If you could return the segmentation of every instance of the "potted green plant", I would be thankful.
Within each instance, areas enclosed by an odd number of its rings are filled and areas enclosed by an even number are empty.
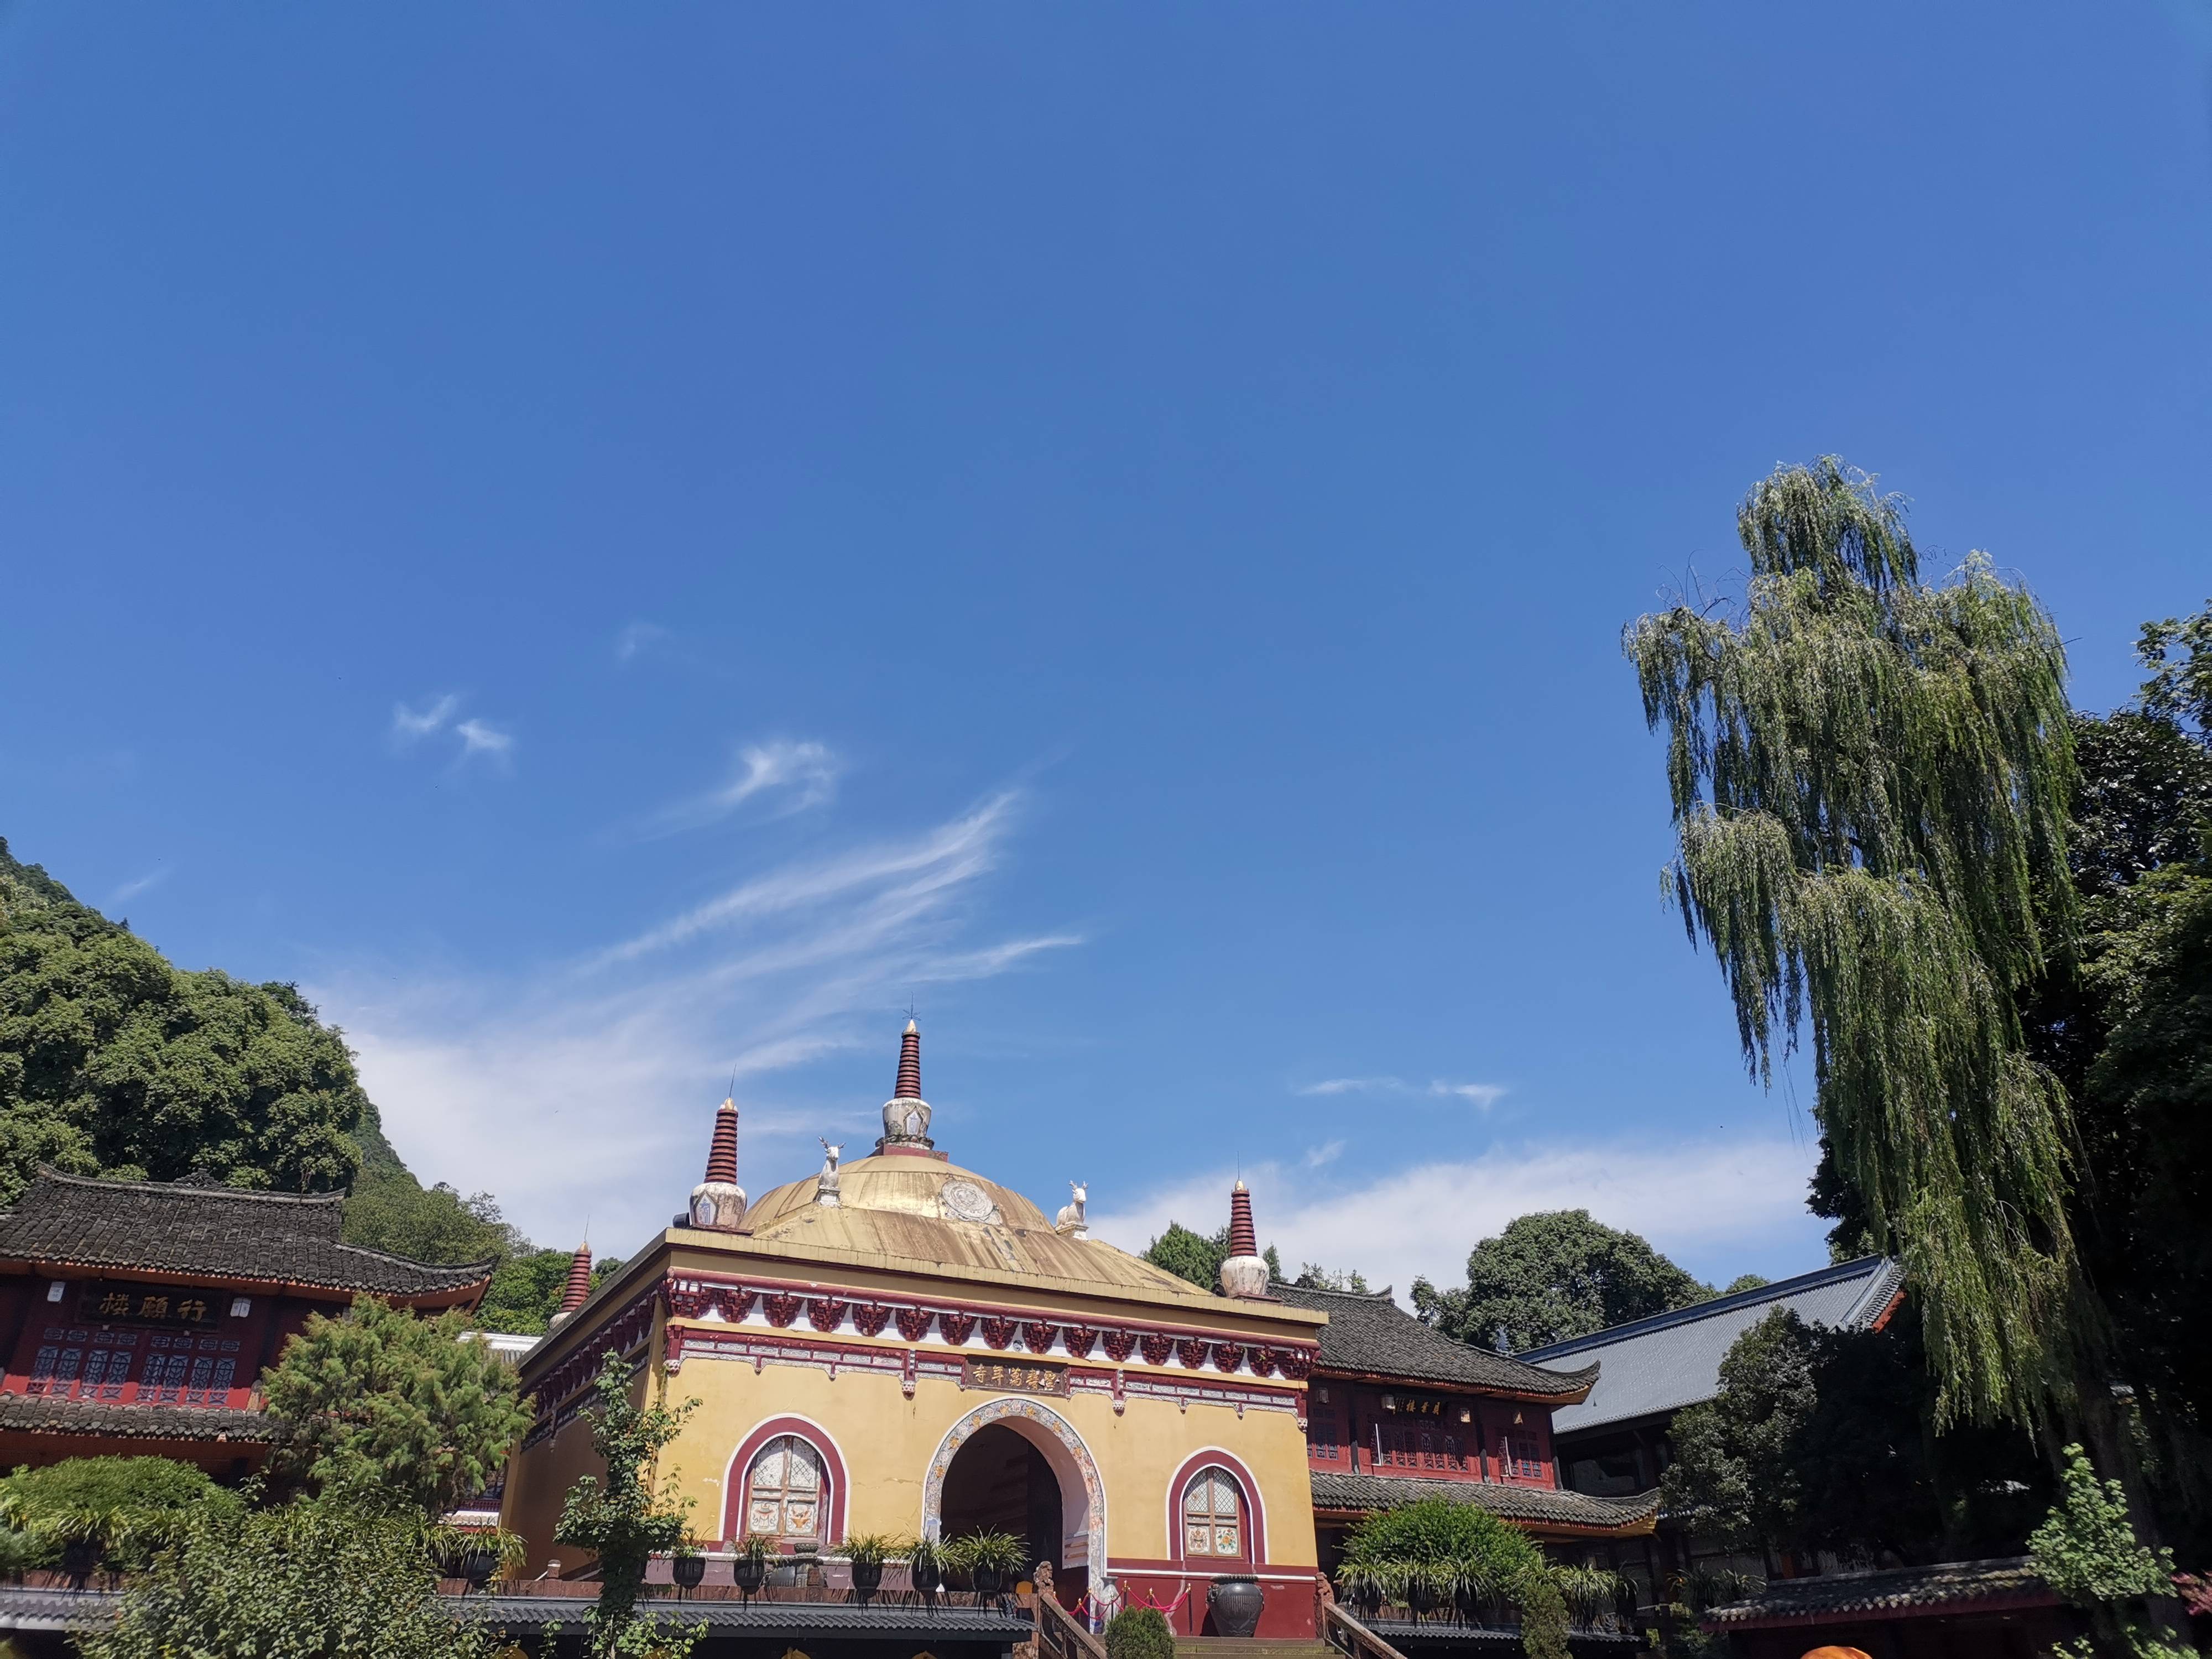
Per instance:
[[[988,1597],[999,1595],[1018,1578],[1025,1563],[1026,1548],[1024,1540],[1005,1532],[982,1531],[953,1540],[960,1566],[963,1567],[976,1595]]]
[[[672,1578],[681,1594],[697,1588],[703,1581],[707,1559],[696,1540],[687,1538],[680,1541],[672,1553],[671,1561]]]
[[[732,1569],[733,1583],[748,1601],[765,1584],[774,1541],[763,1534],[753,1533],[738,1541]]]
[[[848,1536],[843,1549],[850,1566],[852,1587],[863,1603],[869,1599],[880,1586],[884,1564],[897,1554],[898,1540],[880,1534],[862,1534]]]
[[[942,1547],[938,1540],[924,1536],[910,1541],[904,1553],[908,1562],[911,1585],[915,1591],[926,1596],[932,1595],[942,1586],[945,1577],[945,1563]]]

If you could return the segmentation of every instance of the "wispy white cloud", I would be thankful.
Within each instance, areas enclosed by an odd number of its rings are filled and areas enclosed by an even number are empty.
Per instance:
[[[419,711],[402,703],[394,704],[391,735],[394,746],[404,748],[444,728],[459,707],[459,698],[447,694],[428,701]]]
[[[483,759],[502,769],[510,763],[514,744],[514,734],[477,717],[455,720],[463,702],[459,694],[445,694],[426,700],[419,708],[395,702],[388,738],[395,751],[406,751],[428,738],[445,732],[459,741],[453,764],[462,766],[472,759]]]
[[[1375,1286],[1392,1285],[1402,1304],[1417,1273],[1442,1285],[1463,1282],[1467,1252],[1518,1214],[1583,1207],[1604,1223],[1638,1232],[1692,1271],[1718,1283],[1753,1267],[1777,1276],[1823,1261],[1822,1224],[1803,1209],[1814,1150],[1783,1138],[1662,1144],[1629,1139],[1493,1146],[1474,1158],[1416,1162],[1354,1182],[1315,1172],[1310,1158],[1293,1165],[1245,1166],[1262,1241],[1275,1243],[1284,1261],[1359,1269]],[[1225,1219],[1232,1172],[1224,1168],[1123,1198],[1093,1187],[1092,1231],[1122,1248],[1139,1251],[1173,1219],[1208,1232]]]
[[[1346,1142],[1340,1139],[1306,1150],[1301,1160],[1305,1168],[1315,1169],[1322,1167],[1336,1160],[1342,1153]]]
[[[1486,1111],[1509,1091],[1503,1085],[1433,1079],[1423,1085],[1396,1076],[1332,1078],[1299,1087],[1293,1091],[1302,1096],[1323,1097],[1352,1094],[1385,1094],[1419,1095],[1462,1099]]]
[[[173,872],[171,866],[160,866],[145,875],[124,884],[113,891],[106,901],[106,907],[111,910],[153,889],[167,880]]]
[[[1017,970],[1080,940],[1064,931],[976,939],[988,876],[1000,862],[1020,818],[1018,794],[1009,791],[946,823],[838,855],[768,868],[598,954],[518,976],[428,975],[365,967],[330,975],[314,993],[326,1016],[343,1024],[392,1139],[422,1178],[496,1191],[507,1213],[533,1237],[566,1245],[588,1209],[595,1237],[620,1251],[678,1208],[696,1176],[714,1106],[734,1069],[747,1146],[865,1133],[874,1102],[812,1108],[797,1067],[886,1039],[884,1016],[916,984],[978,980]],[[745,1182],[757,1194],[773,1179],[759,1161],[746,1164]]]
[[[614,642],[614,654],[617,662],[627,664],[653,647],[670,637],[670,630],[659,625],[642,621],[632,621],[618,631]]]
[[[471,757],[481,757],[502,764],[510,757],[514,741],[512,733],[493,726],[482,720],[472,718],[456,724],[454,730],[463,744],[459,758],[465,762]]]
[[[672,834],[720,821],[750,803],[767,804],[763,798],[774,797],[771,816],[784,817],[830,801],[842,768],[838,757],[821,742],[775,740],[740,749],[731,777],[714,789],[662,810],[647,821],[643,830],[647,836]]]

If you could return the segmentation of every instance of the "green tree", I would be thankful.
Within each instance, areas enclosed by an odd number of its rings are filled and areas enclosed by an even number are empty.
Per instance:
[[[1298,1287],[1364,1294],[1370,1293],[1370,1288],[1363,1273],[1356,1269],[1340,1270],[1330,1269],[1316,1263],[1309,1262],[1302,1265],[1300,1273],[1292,1282]],[[1279,1267],[1273,1276],[1279,1279],[1282,1277]]]
[[[603,1656],[659,1653],[679,1659],[697,1640],[704,1627],[679,1628],[667,1621],[637,1617],[636,1605],[652,1555],[672,1551],[685,1540],[691,1500],[654,1486],[654,1470],[659,1453],[676,1438],[698,1401],[672,1407],[634,1401],[629,1368],[610,1350],[593,1383],[597,1403],[585,1410],[595,1449],[605,1467],[605,1480],[586,1474],[570,1489],[556,1528],[556,1542],[592,1551],[597,1558],[602,1589],[591,1619],[592,1650]]]
[[[1498,1237],[1480,1240],[1468,1255],[1465,1286],[1440,1291],[1424,1278],[1415,1279],[1410,1292],[1416,1312],[1423,1320],[1455,1339],[1490,1347],[1501,1340],[1514,1351],[1540,1346],[1711,1297],[1714,1292],[1636,1235],[1597,1224],[1586,1209],[1526,1214],[1510,1222]]]
[[[422,1522],[386,1512],[362,1513],[332,1503],[309,1500],[269,1510],[211,1504],[194,1510],[178,1541],[127,1583],[116,1624],[78,1638],[87,1659],[487,1659],[505,1643],[486,1628],[459,1623],[438,1596],[439,1577]]]
[[[289,984],[247,985],[217,970],[180,972],[146,942],[82,904],[39,867],[17,862],[0,840],[0,1204],[13,1202],[42,1161],[76,1174],[169,1181],[202,1170],[230,1184],[289,1191],[330,1191],[351,1177],[360,1156],[351,1135],[367,1105],[343,1042]]]
[[[2016,1429],[1960,1423],[1935,1433],[1935,1394],[1913,1309],[1906,1305],[1880,1330],[1844,1331],[1805,1324],[1788,1310],[1776,1310],[1740,1335],[1723,1358],[1716,1396],[1676,1413],[1669,1435],[1674,1455],[1662,1480],[1666,1507],[1698,1534],[1742,1551],[1828,1552],[1861,1564],[2018,1553],[2049,1477],[2029,1438]]]
[[[263,1377],[269,1408],[289,1425],[278,1466],[362,1508],[399,1504],[434,1516],[495,1480],[530,1419],[514,1372],[469,1334],[469,1321],[459,1311],[426,1319],[363,1295],[339,1318],[313,1315]]]
[[[2173,1595],[2173,1562],[2169,1552],[2144,1547],[2130,1523],[2128,1501],[2118,1480],[2100,1484],[2080,1444],[2066,1446],[2060,1499],[2030,1537],[2030,1559],[2035,1569],[2063,1601],[2090,1614],[2095,1650],[2114,1659],[2185,1659],[2194,1652],[2170,1628],[2153,1632],[2147,1613],[2149,1605]]]
[[[172,1541],[186,1519],[200,1509],[234,1506],[239,1500],[194,1466],[157,1456],[96,1456],[68,1459],[41,1468],[21,1468],[0,1481],[0,1522],[27,1542],[29,1559],[49,1565],[70,1542],[97,1541],[111,1566],[142,1571],[157,1550]]]
[[[1742,605],[1733,615],[1683,602],[1624,631],[1650,726],[1668,735],[1667,771],[1680,848],[1665,884],[1692,938],[1710,943],[1731,993],[1746,1061],[1760,1078],[1809,1030],[1819,1122],[1876,1246],[1899,1253],[1921,1295],[1942,1413],[2039,1419],[2070,1377],[2084,1295],[2067,1206],[2070,1113],[2063,1088],[2027,1050],[2016,1001],[2074,929],[2064,834],[2075,773],[2062,644],[2041,605],[1975,555],[1946,586],[1924,586],[1899,502],[1833,459],[1777,470],[1741,503],[1737,528],[1752,569]]]

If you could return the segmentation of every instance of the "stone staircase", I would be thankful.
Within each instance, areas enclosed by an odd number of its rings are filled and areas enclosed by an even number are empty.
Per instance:
[[[1343,1659],[1333,1648],[1319,1638],[1213,1638],[1177,1636],[1176,1639],[1177,1659]]]

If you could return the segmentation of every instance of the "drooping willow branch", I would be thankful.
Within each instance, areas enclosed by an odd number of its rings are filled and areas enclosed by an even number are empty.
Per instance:
[[[1760,1079],[1809,1032],[1820,1121],[1843,1173],[1862,1197],[1879,1246],[1899,1254],[1921,1297],[1942,1414],[2036,1420],[2066,1383],[2081,1289],[2064,1209],[2072,1133],[2063,1089],[2025,1054],[2014,999],[2073,927],[2063,834],[2073,773],[2063,647],[2047,613],[1978,554],[1945,586],[1924,586],[1898,502],[1830,458],[1772,473],[1741,504],[1738,531],[1753,567],[1741,615],[1729,618],[1681,606],[1641,617],[1623,634],[1652,729],[1664,726],[1679,853],[1663,881],[1692,939],[1711,944],[1730,989],[1746,1060]]]

